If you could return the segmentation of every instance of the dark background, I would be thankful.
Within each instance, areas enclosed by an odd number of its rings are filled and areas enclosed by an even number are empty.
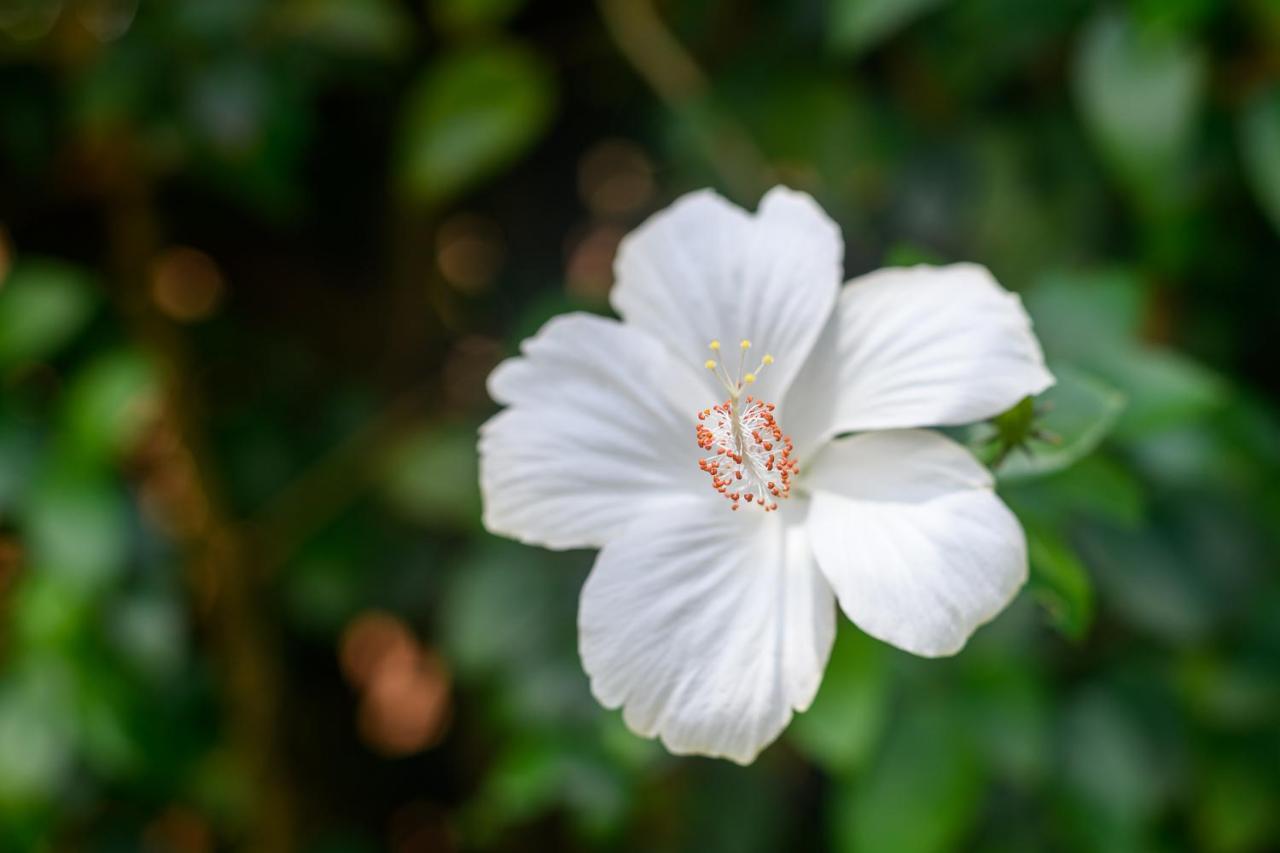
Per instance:
[[[1280,6],[1268,1],[829,0],[825,2],[437,0],[7,0],[0,11],[0,849],[257,850],[1271,850],[1280,844],[1280,422],[1276,417],[1280,236]],[[492,538],[480,528],[474,430],[493,409],[482,384],[489,369],[553,313],[606,310],[612,254],[621,235],[684,190],[710,185],[749,208],[778,181],[812,192],[844,229],[850,277],[886,264],[977,260],[1025,298],[1060,383],[1040,405],[1039,425],[1061,441],[1034,441],[999,467],[1001,491],[1029,531],[1033,579],[1014,605],[954,659],[924,662],[870,640],[845,621],[816,705],[751,767],[668,756],[593,702],[576,656],[575,606],[592,554],[547,552]],[[984,426],[960,435],[986,453]]]

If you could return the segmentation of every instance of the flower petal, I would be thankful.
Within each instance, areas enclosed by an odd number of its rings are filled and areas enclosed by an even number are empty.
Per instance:
[[[992,491],[992,477],[964,448],[939,434],[917,429],[866,434],[838,440],[827,446],[811,468],[806,484],[813,494],[807,525],[814,553],[847,616],[870,635],[921,656],[941,656],[958,652],[972,632],[1003,609],[1027,578],[1026,538],[1014,516]]]
[[[733,512],[719,500],[681,500],[643,518],[603,549],[582,592],[579,620],[581,655],[595,695],[606,707],[623,707],[626,725],[645,737],[659,736],[672,752],[726,757],[745,765],[784,730],[794,710],[805,710],[817,691],[834,636],[834,602],[831,590],[813,563],[802,523],[788,523],[783,513]]]
[[[766,351],[778,361],[760,377],[759,392],[775,399],[781,397],[804,361],[835,304],[841,276],[843,245],[839,229],[808,195],[777,186],[764,197],[754,217],[709,190],[691,193],[650,218],[622,242],[615,263],[616,283],[610,299],[621,317],[665,341],[682,360],[700,367],[709,356],[708,343],[716,338],[724,342],[730,369],[736,367],[738,341],[748,338],[755,348],[749,370]],[[724,394],[709,374],[705,379],[716,400]]]
[[[697,463],[700,454],[694,435],[696,413],[705,397],[694,374],[682,364],[674,363],[667,349],[648,335],[611,320],[584,314],[569,314],[552,320],[522,346],[524,356],[503,361],[488,378],[491,397],[510,406],[480,428],[480,480],[484,504],[484,525],[492,532],[552,548],[599,547],[652,503],[663,501],[681,490],[708,492]]]
[[[854,280],[845,286],[831,321],[781,411],[794,434],[821,425],[819,439],[851,431],[965,424],[988,418],[1007,410],[1025,396],[1038,394],[1054,383],[1019,297],[1003,289],[982,265],[957,264],[943,267],[886,268]],[[797,438],[797,444],[807,450],[814,437]]]

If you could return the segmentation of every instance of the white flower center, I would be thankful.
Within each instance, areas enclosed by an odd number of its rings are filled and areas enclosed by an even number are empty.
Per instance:
[[[744,500],[749,505],[754,502],[766,511],[777,511],[779,500],[789,497],[792,479],[798,472],[798,462],[792,458],[793,445],[791,438],[783,433],[774,416],[775,404],[742,394],[746,387],[756,381],[757,374],[774,361],[767,353],[754,371],[742,373],[751,341],[743,340],[740,345],[741,354],[736,378],[732,378],[724,367],[712,358],[704,366],[713,371],[729,394],[729,398],[722,403],[699,412],[696,433],[698,444],[708,455],[699,461],[699,467],[710,475],[713,487],[733,504],[731,508],[736,511]],[[716,353],[720,350],[720,342],[712,340],[709,348]]]

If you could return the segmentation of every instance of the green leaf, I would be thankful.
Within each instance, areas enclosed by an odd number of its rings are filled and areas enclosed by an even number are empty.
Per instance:
[[[1028,526],[1027,532],[1031,572],[1030,587],[1036,599],[1044,608],[1052,625],[1061,633],[1074,640],[1080,640],[1085,636],[1092,622],[1094,607],[1094,589],[1089,573],[1066,541],[1049,528],[1035,528]]]
[[[1252,190],[1276,229],[1280,232],[1280,89],[1274,89],[1264,95],[1257,97],[1244,112],[1241,118],[1239,130],[1243,161]]]
[[[1125,395],[1096,378],[1066,366],[1056,366],[1053,370],[1058,382],[1037,399],[1033,436],[1025,448],[1012,451],[997,468],[998,477],[1003,481],[1033,478],[1065,469],[1095,450],[1114,427],[1125,405]]]
[[[1084,33],[1076,60],[1075,88],[1086,123],[1111,165],[1125,178],[1135,181],[1148,191],[1161,192],[1160,181],[1176,166],[1190,144],[1205,90],[1206,68],[1200,52],[1162,33],[1139,31],[1129,18],[1114,12],[1104,12],[1094,19]]]
[[[1088,456],[1069,468],[1042,478],[1001,484],[1000,493],[1022,520],[1031,517],[1050,526],[1059,525],[1063,519],[1079,515],[1104,520],[1124,528],[1137,528],[1142,522],[1146,507],[1144,489],[1131,470],[1099,454]]]
[[[456,31],[491,27],[502,23],[518,11],[524,4],[524,0],[431,0],[430,7],[434,22],[443,29]]]
[[[1131,531],[1082,527],[1073,532],[1073,540],[1081,556],[1090,567],[1108,611],[1119,622],[1168,644],[1183,648],[1208,642],[1218,604],[1207,587],[1200,560],[1190,553],[1186,544],[1172,541],[1168,533],[1159,533],[1155,527]]]
[[[441,643],[456,673],[461,679],[476,678],[504,668],[525,670],[541,656],[546,655],[551,644],[556,616],[553,585],[547,581],[565,573],[552,571],[546,552],[503,541],[486,541],[461,565],[444,590],[441,611]]]
[[[26,574],[16,588],[13,598],[10,627],[17,644],[25,649],[43,648],[69,649],[95,617],[93,590],[87,590],[67,582],[66,578],[50,572],[36,570]]]
[[[554,90],[551,74],[539,56],[520,46],[507,45],[482,48],[445,56],[426,71],[407,96],[400,138],[399,168],[402,187],[410,196],[427,203],[439,203],[515,160],[545,130],[552,113]]]
[[[192,173],[214,190],[253,205],[258,212],[279,219],[297,211],[304,189],[300,172],[312,128],[306,90],[296,78],[278,72],[269,63],[245,56],[231,56],[215,62],[197,65],[189,83],[184,88],[183,129],[194,154],[190,167]]]
[[[1052,695],[1043,682],[1041,668],[1029,665],[1035,656],[1024,642],[1023,649],[1029,653],[1015,658],[1005,651],[982,658],[966,656],[962,666],[964,680],[957,688],[957,702],[962,709],[967,727],[972,733],[983,762],[992,774],[1025,789],[1041,784],[1049,768],[1052,756]]]
[[[66,401],[66,438],[74,452],[87,459],[99,459],[123,451],[135,441],[148,416],[154,412],[158,395],[158,375],[152,364],[141,353],[131,350],[120,350],[100,356],[75,376],[68,390]]]
[[[900,30],[927,12],[941,4],[944,0],[831,0],[828,15],[828,29],[830,42],[835,49],[843,53],[857,54],[871,47]]]
[[[1197,779],[1203,787],[1200,795],[1193,798],[1193,820],[1200,843],[1200,849],[1225,853],[1243,853],[1266,848],[1268,839],[1275,839],[1280,823],[1275,806],[1275,784],[1267,774],[1242,763],[1233,766],[1218,758],[1214,763],[1221,764],[1208,773],[1197,773]]]
[[[315,44],[350,54],[390,58],[400,56],[408,46],[413,24],[399,4],[388,0],[292,0],[281,4],[276,14],[278,23],[285,32]]]
[[[1137,842],[1142,834],[1142,826],[1154,811],[1158,801],[1161,776],[1152,749],[1131,709],[1116,696],[1097,688],[1089,688],[1068,707],[1062,725],[1062,738],[1065,744],[1061,777],[1083,849],[1148,849]]]
[[[50,797],[74,767],[73,725],[69,714],[73,705],[71,684],[61,660],[40,661],[48,666],[37,666],[33,660],[14,671],[7,672],[0,694],[0,808],[6,809],[17,804]]]
[[[1051,272],[1039,278],[1024,297],[1027,309],[1035,321],[1035,330],[1051,360],[1062,360],[1081,364],[1101,355],[1108,355],[1114,348],[1127,345],[1136,340],[1140,332],[1144,306],[1142,282],[1128,269]]]
[[[589,836],[600,836],[616,828],[626,812],[628,792],[625,779],[615,766],[611,766],[589,739],[567,741],[554,732],[524,732],[521,738],[504,749],[486,776],[483,787],[469,806],[466,818],[471,839],[491,843],[490,836],[504,826],[529,820],[559,805],[566,808],[582,832]]]
[[[34,570],[48,573],[64,580],[69,586],[83,590],[97,590],[123,568],[128,546],[128,519],[122,497],[111,484],[86,473],[66,472],[47,478],[36,490],[26,508],[26,525],[31,551],[31,564]]]
[[[29,426],[20,426],[0,415],[0,518],[9,515],[20,504],[29,487],[33,472],[39,459],[40,443],[36,431]]]
[[[186,617],[174,596],[148,592],[123,597],[114,602],[104,621],[108,627],[108,634],[114,648],[118,650],[138,669],[155,678],[170,676],[178,673],[186,657]]]
[[[1229,399],[1229,387],[1222,377],[1191,359],[1176,352],[1152,347],[1138,348],[1134,347],[1107,362],[1107,377],[1125,393],[1129,402],[1117,426],[1117,435],[1125,439],[1140,440],[1155,431],[1184,424],[1201,418],[1224,406]]]
[[[890,684],[884,646],[851,625],[844,623],[838,633],[820,690],[810,709],[796,717],[787,733],[795,745],[813,761],[833,773],[852,771],[865,763],[888,719]]]
[[[70,341],[90,319],[94,305],[94,291],[86,276],[74,266],[51,260],[21,262],[0,286],[0,368],[46,358]]]
[[[475,528],[480,512],[480,502],[477,468],[476,433],[472,426],[444,426],[432,425],[415,432],[390,449],[383,466],[383,493],[391,505],[409,518],[423,523],[451,525],[467,529]]]
[[[1124,271],[1051,274],[1037,283],[1027,295],[1027,306],[1035,321],[1035,328],[1052,360],[1061,359],[1086,369],[1116,388],[1127,401],[1114,428],[1118,436],[1127,439],[1141,438],[1153,431],[1191,422],[1225,405],[1230,389],[1224,378],[1177,351],[1143,342],[1140,337],[1143,302],[1141,281]]]
[[[956,849],[975,820],[983,786],[980,768],[962,725],[943,704],[924,702],[912,708],[899,720],[869,774],[841,785],[836,791],[832,812],[838,849],[852,853],[938,853]]]

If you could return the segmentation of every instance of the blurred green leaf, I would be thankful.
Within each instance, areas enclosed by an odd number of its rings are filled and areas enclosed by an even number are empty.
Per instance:
[[[967,655],[964,664],[964,682],[957,699],[964,712],[964,719],[985,759],[985,764],[1001,777],[1029,790],[1035,790],[1047,775],[1052,757],[1051,717],[1053,708],[1052,699],[1037,668],[1028,666],[1031,656],[1013,657],[1006,652],[984,659]]]
[[[1146,849],[1139,841],[1145,824],[1155,810],[1159,795],[1159,783],[1152,772],[1153,758],[1140,723],[1119,699],[1099,689],[1088,689],[1067,708],[1061,734],[1063,775],[1069,807],[1075,819],[1072,828],[1084,849]]]
[[[286,32],[309,42],[353,54],[390,58],[400,56],[408,46],[413,24],[400,5],[392,0],[288,0],[276,8],[277,22]]]
[[[961,724],[945,706],[927,701],[906,711],[897,721],[871,769],[865,774],[843,782],[836,791],[832,812],[838,849],[852,853],[878,853],[883,850],[898,853],[940,853],[958,848],[976,818],[984,783],[981,768]]]
[[[1051,528],[1058,527],[1068,520],[1081,517],[1103,521],[1126,528],[1134,528],[1142,523],[1146,509],[1146,497],[1142,484],[1130,469],[1099,454],[1093,454],[1067,469],[1039,479],[1000,484],[1000,492],[1021,518],[1032,518]]]
[[[1185,423],[1203,417],[1224,406],[1229,399],[1229,389],[1223,377],[1174,351],[1143,347],[1122,353],[1108,363],[1108,377],[1126,394],[1129,402],[1120,418],[1116,433],[1127,439],[1141,440],[1152,432]]]
[[[1044,277],[1027,293],[1027,305],[1050,360],[1065,360],[1086,369],[1112,385],[1128,400],[1115,425],[1116,433],[1127,439],[1142,439],[1150,433],[1203,417],[1226,403],[1230,389],[1220,376],[1179,352],[1143,342],[1139,338],[1143,307],[1142,283],[1134,276],[1120,270],[1076,273],[1058,273]]]
[[[837,635],[820,689],[811,707],[795,717],[788,731],[789,737],[811,760],[834,773],[851,771],[861,767],[869,757],[888,719],[890,688],[890,676],[882,644],[847,623],[842,623]]]
[[[1084,364],[1100,355],[1107,356],[1117,347],[1126,345],[1137,339],[1141,328],[1145,300],[1141,280],[1130,271],[1121,269],[1050,272],[1041,276],[1023,297],[1027,307],[1035,322],[1035,330],[1052,362],[1060,360],[1075,364]]]
[[[27,491],[39,458],[40,447],[38,439],[33,430],[22,428],[0,415],[0,518],[13,513]]]
[[[833,47],[842,53],[855,54],[865,50],[898,31],[925,13],[941,4],[945,0],[829,0],[828,13],[828,37]]]
[[[72,769],[74,760],[73,725],[70,714],[73,707],[72,688],[65,666],[55,659],[32,660],[7,674],[0,690],[0,815],[10,806],[53,797],[59,783]]]
[[[512,16],[524,5],[525,0],[427,0],[434,22],[440,27],[450,30],[465,30],[498,25]]]
[[[47,358],[70,341],[90,319],[94,307],[95,295],[87,276],[74,266],[51,260],[29,260],[20,263],[0,285],[0,367]]]
[[[158,401],[158,375],[151,362],[139,352],[132,350],[110,351],[98,356],[74,376],[65,398],[66,432],[64,436],[76,453],[83,459],[99,459],[121,452],[137,440],[140,429],[155,412]]]
[[[83,668],[79,673],[75,700],[78,748],[87,764],[95,771],[109,778],[122,776],[138,768],[145,759],[140,746],[129,730],[126,711],[127,686],[107,668]]]
[[[1225,764],[1219,759],[1212,771],[1199,774],[1199,794],[1193,799],[1194,823],[1201,848],[1212,853],[1245,853],[1266,848],[1269,840],[1273,840],[1280,820],[1276,809],[1274,779],[1263,773],[1242,763]]]
[[[1067,366],[1055,366],[1053,370],[1058,382],[1035,401],[1036,415],[1033,427],[1041,437],[1032,437],[1026,448],[1012,451],[997,468],[998,477],[1003,481],[1013,481],[1041,476],[1069,467],[1094,450],[1111,431],[1124,407],[1124,395],[1100,380]]]
[[[567,771],[567,759],[556,744],[544,738],[529,737],[505,750],[496,765],[486,777],[486,790],[479,796],[478,809],[487,825],[486,831],[492,833],[495,828],[532,816],[545,809],[557,799]]]
[[[25,519],[30,549],[29,561],[34,571],[51,573],[73,587],[87,590],[98,589],[123,569],[129,540],[129,523],[123,498],[111,483],[88,474],[64,472],[48,478],[38,486],[26,508]]]
[[[1144,630],[1165,643],[1183,648],[1204,640],[1211,630],[1214,602],[1207,593],[1201,567],[1186,555],[1172,539],[1153,525],[1138,531],[1121,531],[1099,528],[1078,531],[1072,536],[1079,554],[1092,569],[1091,574],[1098,586],[1100,600],[1132,628]]]
[[[485,787],[471,804],[469,817],[474,823],[472,838],[490,839],[504,826],[530,819],[556,805],[565,805],[586,834],[599,836],[616,827],[627,807],[627,794],[624,777],[594,750],[595,744],[585,741],[565,742],[553,734],[535,732],[526,734],[504,750],[485,780]]]
[[[555,87],[549,70],[539,56],[523,46],[509,44],[485,47],[446,55],[431,65],[415,84],[405,99],[399,147],[400,181],[405,192],[425,203],[439,203],[511,162],[540,136],[551,118]]]
[[[184,90],[183,128],[195,153],[192,169],[210,188],[252,205],[261,214],[279,217],[294,211],[303,191],[300,173],[311,128],[312,115],[305,82],[251,56],[230,55],[200,66]]]
[[[1087,127],[1091,130],[1106,156],[1123,178],[1137,182],[1146,191],[1157,192],[1190,143],[1205,90],[1206,69],[1201,52],[1166,33],[1142,31],[1124,14],[1105,10],[1094,19],[1082,34],[1075,70],[1076,91]]]
[[[173,3],[174,15],[172,24],[175,34],[201,39],[232,38],[247,31],[253,24],[263,5],[263,0],[224,0],[218,3],[207,3],[200,0],[179,0]]]
[[[759,763],[745,770],[722,761],[696,762],[688,763],[685,775],[687,782],[686,792],[672,810],[680,825],[679,843],[672,847],[680,853],[699,853],[703,851],[732,851],[736,853],[765,853],[805,846],[795,839],[785,822],[785,813],[777,806],[793,792],[784,777],[769,771],[769,764]]]
[[[446,524],[468,529],[477,528],[480,509],[477,466],[476,435],[473,427],[466,425],[450,426],[430,425],[412,434],[390,449],[383,464],[383,494],[392,506],[407,517],[426,524]]]
[[[369,579],[358,556],[345,554],[335,548],[326,548],[322,554],[314,556],[306,555],[294,561],[286,574],[283,592],[293,623],[304,632],[326,637],[336,633],[351,619],[366,597],[363,593]]]
[[[175,596],[155,593],[130,595],[117,602],[106,615],[105,628],[111,643],[139,670],[154,678],[168,677],[175,674],[185,659],[186,617]]]
[[[1242,730],[1251,726],[1264,725],[1280,716],[1280,684],[1262,662],[1228,658],[1210,651],[1205,651],[1185,658],[1178,663],[1177,681],[1186,705],[1202,719],[1214,721],[1224,726]]]
[[[1094,591],[1092,581],[1086,569],[1067,542],[1050,529],[1028,527],[1027,533],[1031,573],[1030,588],[1049,616],[1051,624],[1059,631],[1074,640],[1082,640],[1092,623]]]
[[[16,640],[23,648],[69,648],[90,620],[95,599],[84,590],[68,583],[66,579],[48,572],[33,570],[23,576],[13,595],[11,629]]]
[[[537,550],[505,542],[494,541],[477,548],[475,554],[460,567],[445,592],[441,614],[442,642],[459,676],[465,678],[479,677],[503,666],[522,667],[533,656],[547,652],[554,627],[550,615],[553,604],[547,597],[553,592],[546,581],[545,556]]]
[[[1274,89],[1256,98],[1241,115],[1239,130],[1244,166],[1254,194],[1276,229],[1280,232],[1280,89]]]

